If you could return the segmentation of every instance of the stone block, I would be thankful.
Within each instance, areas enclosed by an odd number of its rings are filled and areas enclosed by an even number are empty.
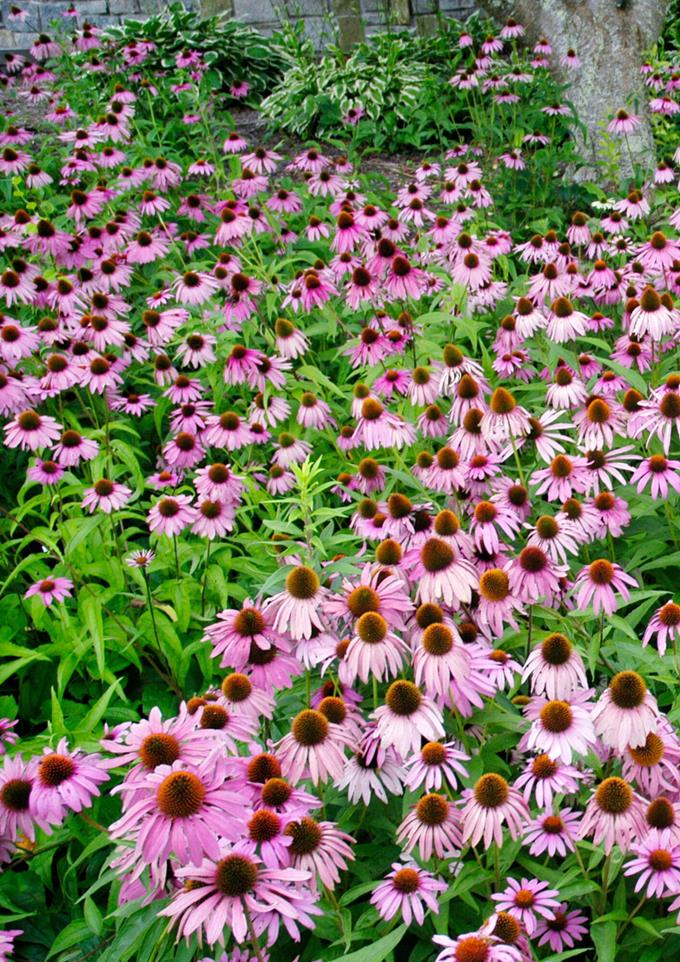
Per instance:
[[[416,31],[420,36],[431,36],[435,34],[439,25],[439,17],[435,14],[417,14],[414,19]]]
[[[112,15],[126,16],[141,12],[138,0],[108,0],[108,12]]]
[[[234,16],[234,0],[199,0],[199,4],[198,8],[200,13],[203,17],[209,17],[223,14],[229,16]]]
[[[234,0],[234,17],[246,23],[253,25],[260,23],[264,24],[271,23],[277,23],[278,19],[275,6],[279,6],[270,0]]]
[[[81,0],[77,7],[82,19],[93,19],[98,16],[107,14],[107,4],[106,0]],[[59,6],[63,6],[61,3]]]
[[[436,14],[440,6],[437,0],[411,0],[411,5],[415,16],[422,14]]]

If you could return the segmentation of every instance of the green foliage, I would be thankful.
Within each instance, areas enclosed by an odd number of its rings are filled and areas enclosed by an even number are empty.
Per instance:
[[[127,20],[119,27],[112,27],[106,35],[119,46],[147,41],[156,45],[146,62],[150,67],[164,70],[174,67],[176,55],[186,51],[199,51],[204,61],[218,76],[221,89],[226,92],[234,84],[245,81],[250,84],[252,96],[258,99],[274,86],[283,69],[284,59],[281,48],[254,29],[239,21],[218,16],[202,19],[196,11],[185,9],[184,4],[176,2],[144,21]]]

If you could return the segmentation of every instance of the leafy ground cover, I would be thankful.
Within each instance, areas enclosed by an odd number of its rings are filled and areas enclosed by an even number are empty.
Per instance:
[[[289,960],[507,962],[674,958],[680,930],[680,742],[677,736],[680,374],[679,369],[680,217],[673,155],[614,193],[568,183],[578,121],[548,73],[550,48],[521,51],[521,27],[511,23],[493,37],[453,27],[435,44],[460,107],[459,138],[406,164],[396,191],[358,152],[383,121],[354,99],[322,143],[248,142],[228,112],[229,103],[254,96],[238,63],[215,64],[216,47],[167,50],[161,23],[153,41],[79,26],[73,42],[40,38],[31,64],[10,58],[5,85],[9,111],[0,136],[0,339],[1,487],[0,698],[0,958],[156,962],[285,962]],[[676,85],[673,63],[660,61],[646,71],[651,109],[671,147]],[[608,136],[614,161],[639,117],[614,103]],[[38,136],[20,121],[25,104],[41,109],[46,132]]]

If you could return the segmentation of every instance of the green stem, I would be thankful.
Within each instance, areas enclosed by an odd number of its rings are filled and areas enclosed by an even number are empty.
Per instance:
[[[244,898],[242,896],[242,905],[247,924],[249,936],[258,962],[264,962],[264,960],[258,938],[255,932],[250,912]]]
[[[510,434],[510,438],[515,462],[520,480],[521,484],[526,488],[526,483],[525,478],[520,461],[518,452],[514,436]]]
[[[209,538],[207,541],[205,562],[201,596],[201,615],[203,616],[205,612],[205,602],[207,586],[209,562],[210,557],[211,542]]]

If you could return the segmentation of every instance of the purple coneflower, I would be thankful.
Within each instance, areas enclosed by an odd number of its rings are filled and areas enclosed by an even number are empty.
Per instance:
[[[426,906],[434,915],[438,913],[437,895],[445,891],[447,887],[446,883],[433,877],[430,873],[421,868],[414,862],[401,863],[395,862],[385,879],[374,890],[371,900],[381,918],[389,920],[399,913],[406,924],[410,925],[413,919],[420,925],[424,924]]]

